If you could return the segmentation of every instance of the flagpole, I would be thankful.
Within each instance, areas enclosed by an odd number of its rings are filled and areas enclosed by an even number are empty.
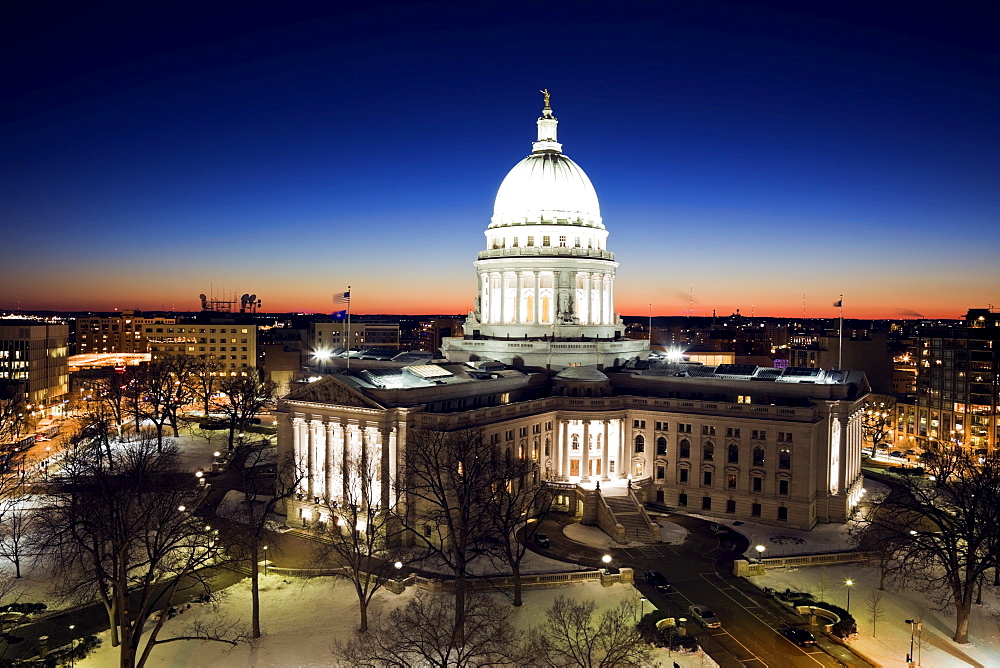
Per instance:
[[[843,296],[841,293],[840,298],[838,303],[840,311],[839,326],[839,338],[838,365],[838,371],[843,369],[842,359],[843,345]]]
[[[350,331],[351,313],[351,287],[349,284],[347,294],[347,311],[346,324],[347,332],[346,336],[347,344],[347,363],[346,367],[349,372],[350,369],[350,351],[351,347],[350,343],[351,329]]]

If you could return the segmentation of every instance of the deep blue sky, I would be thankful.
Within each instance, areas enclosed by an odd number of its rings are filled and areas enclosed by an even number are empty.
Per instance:
[[[907,312],[954,317],[969,307],[1000,303],[1000,166],[1000,66],[993,9],[984,3],[893,6],[864,3],[667,2],[361,3],[349,11],[339,3],[142,3],[24,7],[2,20],[3,96],[0,106],[0,218],[5,229],[0,308],[197,308],[197,293],[257,292],[267,310],[330,310],[330,293],[352,283],[358,312],[460,312],[470,307],[476,291],[473,267],[501,178],[530,148],[543,88],[550,88],[565,152],[587,171],[598,190],[611,248],[621,263],[615,295],[622,313],[687,313],[692,285],[695,312],[801,315],[804,292],[809,316],[832,316],[831,301],[844,292],[847,316],[894,316]]]

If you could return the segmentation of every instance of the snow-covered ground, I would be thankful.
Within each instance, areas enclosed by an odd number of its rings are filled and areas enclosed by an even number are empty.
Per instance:
[[[912,590],[893,591],[888,583],[881,599],[882,616],[873,627],[869,603],[871,594],[878,591],[878,573],[873,569],[851,564],[833,566],[769,570],[766,575],[750,578],[758,586],[809,592],[834,604],[847,608],[847,593],[846,580],[852,580],[850,610],[858,624],[858,635],[849,641],[850,645],[886,668],[905,667],[906,654],[910,651],[911,628],[904,620],[911,619],[923,622],[919,641],[914,634],[914,654],[926,668],[947,668],[963,666],[988,667],[1000,666],[1000,602],[995,593],[984,592],[984,606],[974,606],[970,627],[970,644],[957,644],[953,640],[955,622],[954,613],[935,611],[921,594]]]
[[[331,648],[335,639],[348,637],[357,627],[357,601],[349,582],[334,579],[288,580],[272,575],[262,579],[262,629],[265,635],[256,642],[238,645],[234,648],[219,643],[190,641],[164,644],[154,649],[150,664],[156,666],[210,666],[216,668],[336,666]],[[590,599],[598,602],[598,612],[616,605],[623,600],[634,600],[638,607],[638,594],[634,588],[622,585],[608,587],[593,582],[563,587],[525,590],[524,605],[515,610],[512,620],[517,628],[524,630],[544,623],[545,611],[559,594],[583,600]],[[248,620],[250,607],[249,580],[226,590],[225,600],[217,611],[202,603],[166,622],[164,632],[176,633],[199,617],[217,617],[222,614],[234,619]],[[670,666],[673,660],[685,668],[705,667],[717,665],[704,655],[667,657],[666,650],[656,652],[653,665]],[[77,665],[86,668],[108,668],[118,665],[117,651],[105,642],[102,647]],[[386,591],[377,593],[373,605],[387,610],[406,603],[417,590],[411,587],[398,596]]]

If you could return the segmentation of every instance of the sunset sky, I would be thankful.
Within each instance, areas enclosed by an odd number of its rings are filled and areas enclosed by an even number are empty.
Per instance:
[[[847,317],[958,317],[969,308],[1000,304],[1000,62],[991,3],[916,3],[900,14],[872,8],[883,3],[553,2],[454,2],[348,3],[81,3],[56,17],[53,5],[29,3],[3,20],[0,113],[0,309],[199,309],[198,295],[258,294],[266,311],[332,311],[331,294],[351,286],[357,313],[459,313],[471,309],[476,290],[473,261],[482,247],[497,188],[508,170],[531,150],[543,87],[550,89],[565,153],[583,167],[595,185],[617,260],[616,308],[627,315],[676,315],[704,313],[802,316],[829,317],[842,293]]]

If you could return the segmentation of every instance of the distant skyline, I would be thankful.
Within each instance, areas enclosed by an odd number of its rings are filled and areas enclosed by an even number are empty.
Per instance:
[[[1000,303],[1000,128],[1000,65],[991,6],[913,6],[903,15],[871,3],[816,7],[780,2],[581,2],[372,3],[355,10],[337,9],[338,3],[182,3],[161,7],[103,4],[64,8],[56,18],[44,7],[21,7],[6,25],[0,108],[0,217],[3,227],[0,310],[197,310],[199,292],[221,297],[256,292],[267,312],[331,312],[333,294],[351,287],[357,313],[465,313],[477,295],[473,260],[483,247],[497,187],[510,168],[529,152],[541,106],[540,88],[549,88],[565,153],[581,165],[595,185],[617,261],[616,309],[629,315],[683,315],[707,315],[803,316],[834,318],[841,293],[847,318],[960,317],[966,310]]]

